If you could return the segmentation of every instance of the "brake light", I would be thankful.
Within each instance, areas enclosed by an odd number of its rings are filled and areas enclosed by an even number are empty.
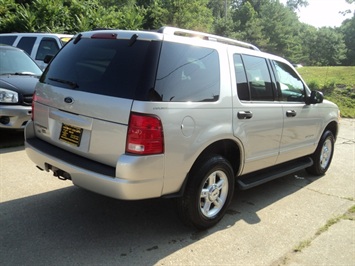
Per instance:
[[[113,33],[96,33],[92,35],[91,38],[94,39],[117,39],[117,34]]]
[[[141,114],[131,113],[128,128],[127,134],[126,151],[128,153],[132,153],[141,155],[160,154],[164,152],[164,142],[163,129],[161,121],[157,116]]]
[[[33,122],[34,120],[34,102],[38,100],[37,99],[36,92],[34,92],[32,99],[32,103],[31,107],[32,105],[31,112],[31,118]]]

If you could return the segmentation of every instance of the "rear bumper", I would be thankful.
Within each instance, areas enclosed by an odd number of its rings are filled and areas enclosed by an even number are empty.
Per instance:
[[[18,129],[26,127],[25,126],[27,121],[31,119],[31,106],[11,105],[1,105],[0,108],[0,128]]]
[[[116,168],[105,165],[61,149],[35,137],[33,130],[33,123],[30,119],[25,129],[25,149],[28,156],[38,167],[47,171],[57,169],[69,174],[73,184],[82,188],[110,197],[125,200],[134,200],[152,198],[161,196],[163,185],[164,161],[164,155],[152,156],[139,156],[121,155],[118,160]]]

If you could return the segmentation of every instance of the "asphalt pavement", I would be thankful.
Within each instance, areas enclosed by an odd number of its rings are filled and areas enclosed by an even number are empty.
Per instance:
[[[154,199],[139,201],[123,201],[112,199],[83,190],[72,185],[71,181],[60,181],[49,173],[39,171],[27,157],[23,146],[0,149],[0,265],[180,265],[350,265],[355,265],[355,222],[354,218],[355,190],[355,120],[342,119],[340,133],[335,146],[335,152],[332,164],[326,175],[322,177],[316,177],[301,171],[246,191],[237,192],[225,217],[217,226],[202,232],[184,226],[178,219],[173,200],[163,199]]]

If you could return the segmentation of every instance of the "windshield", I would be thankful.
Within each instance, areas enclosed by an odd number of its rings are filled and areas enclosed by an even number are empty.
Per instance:
[[[8,74],[19,75],[33,75],[40,76],[42,73],[41,69],[38,66],[27,54],[20,50],[14,49],[0,48],[0,75]]]

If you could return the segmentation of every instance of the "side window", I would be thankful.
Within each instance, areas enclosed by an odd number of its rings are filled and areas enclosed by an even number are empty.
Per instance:
[[[36,37],[22,37],[18,44],[17,43],[17,47],[23,50],[28,54],[31,55],[31,52],[33,48],[34,44],[36,40]]]
[[[40,43],[39,46],[35,59],[38,60],[44,60],[45,56],[50,55],[54,55],[58,52],[59,48],[59,47],[55,39],[51,38],[43,38]]]
[[[251,99],[253,101],[274,101],[274,94],[269,71],[267,63],[265,59],[260,57],[253,56],[247,55],[242,56],[244,62],[247,78],[249,83]]]
[[[291,67],[284,63],[273,61],[276,70],[278,91],[280,91],[282,101],[299,102],[303,102],[305,93],[304,87],[303,83],[295,72]]]
[[[172,43],[165,42],[162,47],[159,63],[158,71],[155,86],[155,91],[161,100],[165,102],[180,102],[193,101],[191,102],[217,101],[219,97],[220,76],[219,59],[218,53],[215,49],[206,48],[184,44]]]
[[[1,36],[0,34],[0,44],[13,45],[14,41],[16,40],[17,36]]]
[[[236,79],[237,91],[239,99],[242,100],[249,101],[250,99],[250,95],[248,83],[245,71],[243,62],[241,56],[242,55],[236,54],[233,55],[234,62],[234,66]]]

